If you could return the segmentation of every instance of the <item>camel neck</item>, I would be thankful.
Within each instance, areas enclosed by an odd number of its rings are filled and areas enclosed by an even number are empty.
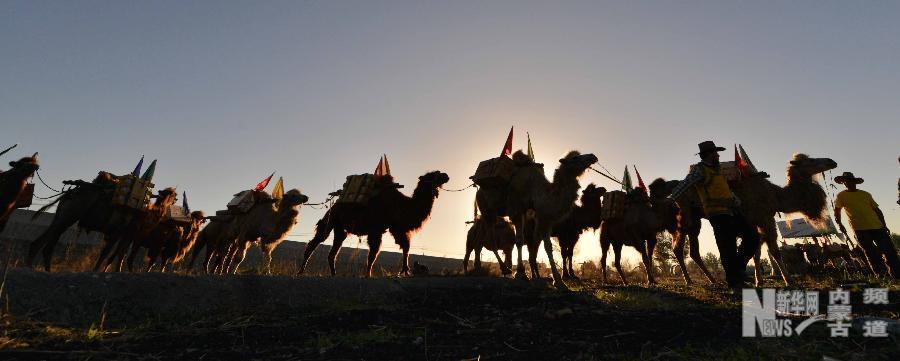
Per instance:
[[[820,219],[823,214],[826,202],[826,194],[820,185],[813,179],[812,175],[798,174],[789,174],[787,185],[783,188],[774,186],[776,191],[779,211],[789,213],[796,212],[800,212],[810,219]]]

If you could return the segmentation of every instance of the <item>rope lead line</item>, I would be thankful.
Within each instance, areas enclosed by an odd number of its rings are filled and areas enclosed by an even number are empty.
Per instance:
[[[62,192],[59,190],[57,190],[49,186],[42,178],[39,172],[40,171],[35,171],[35,173],[42,184],[49,189],[54,192]]]
[[[475,186],[475,184],[473,183],[461,189],[447,189],[443,187],[440,187],[442,190],[450,192],[458,192],[463,191],[467,189]]]
[[[592,167],[589,167],[589,169],[609,179],[618,184],[622,185],[622,182],[619,181],[611,176],[596,169]]]

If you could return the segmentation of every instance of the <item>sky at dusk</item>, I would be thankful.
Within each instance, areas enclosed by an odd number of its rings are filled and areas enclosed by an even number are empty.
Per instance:
[[[99,170],[129,173],[142,154],[159,161],[154,183],[186,191],[192,208],[213,212],[272,172],[317,202],[340,187],[346,175],[373,171],[382,152],[389,156],[393,175],[410,193],[419,175],[438,169],[451,175],[447,188],[465,188],[479,161],[498,156],[510,126],[516,126],[515,149],[525,147],[525,131],[531,134],[536,155],[550,177],[559,157],[572,149],[593,153],[618,177],[626,165],[636,165],[647,182],[657,177],[682,178],[695,157],[698,142],[709,139],[728,147],[741,142],[756,166],[772,175],[771,181],[783,185],[786,163],[796,151],[834,159],[839,165],[831,177],[850,170],[867,181],[860,188],[872,193],[895,232],[900,231],[900,207],[896,204],[900,129],[900,3],[829,1],[567,1],[563,2],[499,1],[3,1],[0,7],[0,148],[19,143],[2,161],[40,151],[43,178],[56,187],[65,179],[91,179]],[[413,252],[461,257],[475,191],[441,194],[428,225],[413,239]],[[323,211],[304,207],[290,240],[307,241]],[[584,234],[576,261],[600,258],[596,234]],[[708,225],[702,236],[701,252],[716,252]],[[596,174],[586,174],[581,185],[593,182],[611,189],[615,185]],[[52,194],[39,184],[37,195]],[[388,240],[386,250],[398,249]]]

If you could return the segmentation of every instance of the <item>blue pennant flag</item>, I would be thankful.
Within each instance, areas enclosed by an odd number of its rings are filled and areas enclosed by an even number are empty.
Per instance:
[[[132,173],[133,176],[138,177],[140,176],[140,173],[141,171],[144,158],[144,156],[143,154],[139,162]]]

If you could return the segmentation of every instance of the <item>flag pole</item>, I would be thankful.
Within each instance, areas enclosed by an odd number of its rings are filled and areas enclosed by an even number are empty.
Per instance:
[[[2,156],[9,152],[10,151],[18,146],[18,144],[15,144],[0,152],[0,156]]]

